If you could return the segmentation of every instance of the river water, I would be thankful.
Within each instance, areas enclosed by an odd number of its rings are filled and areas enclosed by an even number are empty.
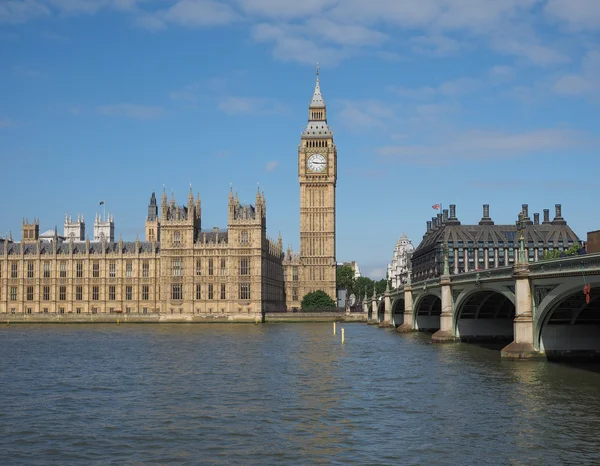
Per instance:
[[[546,362],[501,362],[499,352],[467,344],[431,345],[429,334],[401,334],[360,324],[345,324],[346,344],[340,344],[340,327],[334,337],[331,324],[201,325],[18,325],[0,327],[0,464],[14,464],[371,464],[600,464],[600,373]]]

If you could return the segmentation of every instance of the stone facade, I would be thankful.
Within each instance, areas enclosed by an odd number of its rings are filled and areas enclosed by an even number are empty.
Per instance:
[[[407,281],[409,270],[409,263],[414,247],[404,232],[401,237],[397,242],[394,248],[394,251],[391,263],[387,267],[387,276],[391,283],[392,288],[397,288],[406,283]]]
[[[63,241],[56,235],[53,241],[40,241],[38,222],[23,222],[23,236],[20,244],[8,240],[0,242],[0,314],[155,314],[166,320],[217,317],[238,321],[262,319],[264,312],[283,309],[285,305],[281,239],[273,241],[266,237],[266,202],[263,193],[257,193],[255,205],[243,205],[230,191],[228,206],[228,230],[201,230],[201,213],[199,197],[195,201],[190,189],[187,205],[177,206],[173,198],[169,204],[163,192],[160,221],[160,241],[109,242],[106,235],[97,242],[68,240]]]
[[[296,255],[290,254],[285,263],[288,269],[286,273],[286,292],[288,309],[299,307],[302,298],[308,293],[318,290],[323,290],[336,302],[336,225],[335,220],[337,165],[337,152],[332,133],[328,125],[326,104],[321,94],[318,71],[315,88],[309,107],[307,127],[302,134],[298,150],[298,172],[300,188],[300,253]],[[290,280],[298,268],[298,281]],[[298,300],[292,299],[297,296]]]

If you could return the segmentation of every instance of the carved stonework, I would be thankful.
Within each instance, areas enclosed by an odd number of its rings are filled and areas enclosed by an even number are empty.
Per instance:
[[[540,304],[547,295],[554,289],[559,285],[546,285],[544,286],[535,286],[534,289],[534,299],[536,307],[540,305]]]
[[[453,290],[452,294],[453,300],[453,302],[456,302],[458,299],[463,290]]]

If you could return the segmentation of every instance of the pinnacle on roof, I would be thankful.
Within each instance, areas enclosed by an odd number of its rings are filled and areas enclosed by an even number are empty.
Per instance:
[[[316,81],[314,93],[312,99],[310,103],[310,108],[325,108],[326,105],[321,93],[319,79],[319,66],[317,62],[316,73]]]

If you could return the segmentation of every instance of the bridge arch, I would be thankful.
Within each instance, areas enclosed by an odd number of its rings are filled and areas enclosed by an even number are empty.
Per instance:
[[[391,315],[390,317],[392,326],[398,327],[404,323],[405,301],[403,297],[398,297],[392,302],[391,309]]]
[[[590,288],[590,302],[586,303],[586,294],[584,294],[584,281],[581,276],[553,288],[539,303],[535,312],[534,327],[534,347],[538,350],[546,353],[547,358],[553,360],[571,359],[600,360],[600,277],[586,277],[586,281]]]
[[[373,308],[372,303],[369,302],[367,305],[367,317],[368,321],[371,321],[373,317]]]
[[[515,313],[515,294],[506,287],[490,287],[476,287],[465,291],[459,295],[455,303],[454,322],[455,335],[463,341],[488,341],[492,340],[505,341],[512,341],[514,336],[513,324]]]
[[[435,294],[430,293],[419,296],[414,304],[413,311],[414,327],[416,330],[428,332],[434,332],[440,329],[441,301],[441,297]]]

